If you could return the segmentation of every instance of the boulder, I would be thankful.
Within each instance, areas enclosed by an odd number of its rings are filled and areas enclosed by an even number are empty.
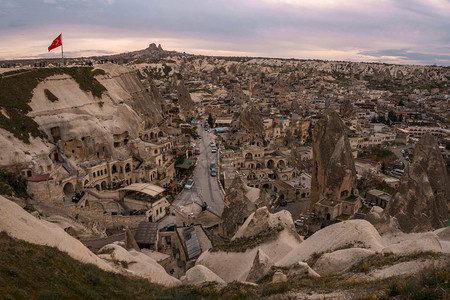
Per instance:
[[[355,264],[356,264],[367,257],[376,254],[372,250],[360,248],[349,248],[335,251],[331,253],[326,253],[321,256],[316,262],[313,267],[320,274],[324,276],[337,273],[344,272],[348,270]]]
[[[272,281],[272,283],[286,282],[287,280],[287,276],[283,273],[280,271],[276,271],[273,276]]]
[[[316,277],[320,277],[320,275],[310,267],[307,263],[303,262],[297,262],[297,263],[291,266],[288,273],[288,276],[305,276]]]
[[[356,193],[356,171],[349,141],[346,133],[344,124],[336,112],[330,109],[324,115],[316,125],[312,134],[313,141],[312,145],[313,153],[313,169],[311,181],[311,209],[314,210],[315,205],[318,201],[327,200],[336,201],[343,197],[347,197]]]
[[[181,282],[184,284],[200,285],[206,282],[216,282],[220,285],[226,285],[225,281],[216,274],[206,267],[202,265],[197,265],[190,269],[186,272],[185,276],[181,277]]]
[[[375,251],[381,251],[385,246],[381,237],[372,224],[364,220],[349,220],[328,226],[316,232],[312,236],[305,240],[278,262],[277,265],[282,266],[289,266],[300,261],[306,261],[314,254],[319,254],[336,251],[337,250],[347,248],[366,248]]]
[[[259,280],[269,273],[271,269],[274,264],[273,260],[269,257],[260,249],[258,249],[257,253],[254,260],[253,259],[253,264],[250,270],[246,280],[250,282],[255,282]]]
[[[401,179],[399,186],[390,200],[384,212],[385,217],[383,221],[386,223],[390,217],[396,218],[398,222],[400,230],[404,232],[421,232],[434,230],[445,226],[444,221],[448,219],[448,203],[450,200],[450,182],[446,167],[435,137],[430,135],[425,135],[416,145],[414,151],[414,158],[412,163],[406,167],[405,172]]]

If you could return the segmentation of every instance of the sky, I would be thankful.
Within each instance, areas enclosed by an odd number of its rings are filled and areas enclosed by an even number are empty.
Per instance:
[[[61,50],[57,48],[48,53],[46,48],[62,32],[64,56],[73,57],[112,54],[145,49],[151,43],[161,44],[164,49],[195,54],[229,56],[249,56],[306,59],[337,60],[450,66],[450,0],[224,0],[0,0],[0,60],[45,57],[61,57]]]

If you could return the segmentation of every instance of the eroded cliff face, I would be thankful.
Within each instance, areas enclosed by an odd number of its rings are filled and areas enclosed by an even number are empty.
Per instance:
[[[385,217],[394,217],[397,219],[399,228],[405,232],[418,232],[434,230],[445,226],[444,221],[448,219],[448,206],[450,199],[450,181],[436,138],[430,135],[425,135],[416,145],[414,151],[414,157],[413,161],[406,169],[399,186],[384,211]]]
[[[259,138],[264,138],[264,125],[261,113],[253,104],[250,104],[244,108],[241,112],[240,117],[240,124],[241,128],[254,135]]]
[[[14,155],[5,155],[0,157],[0,165],[7,166],[31,161],[30,157],[34,155],[49,155],[58,143],[63,153],[82,159],[103,158],[128,158],[130,153],[124,146],[133,139],[138,139],[140,133],[163,120],[162,98],[152,86],[145,87],[131,68],[110,64],[105,64],[100,67],[104,71],[94,77],[107,89],[98,97],[81,89],[79,84],[70,76],[66,74],[61,74],[50,76],[39,82],[34,89],[29,104],[31,111],[27,114],[39,125],[39,129],[48,137],[39,142],[40,138],[30,140],[31,144],[27,145],[11,135],[0,147],[0,151],[6,153],[14,153]],[[48,90],[54,95],[57,100],[48,100]]]
[[[328,110],[322,118],[316,125],[313,132],[313,168],[311,186],[311,209],[316,202],[323,199],[335,200],[350,196],[356,192],[356,172],[350,146],[343,122],[335,111]]]
[[[238,226],[244,223],[245,219],[248,217],[260,207],[268,206],[268,201],[265,192],[262,190],[255,188],[248,187],[239,176],[236,176],[226,193],[224,201],[224,210],[222,216],[223,221],[223,226],[226,231],[227,235],[231,237],[236,231]]]

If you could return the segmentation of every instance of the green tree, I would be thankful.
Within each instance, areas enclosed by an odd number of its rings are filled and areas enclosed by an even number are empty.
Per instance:
[[[209,113],[208,119],[208,123],[211,128],[213,128],[214,122],[214,120],[211,113]]]
[[[404,102],[402,101],[404,100],[400,100],[398,104],[398,106],[405,106]]]

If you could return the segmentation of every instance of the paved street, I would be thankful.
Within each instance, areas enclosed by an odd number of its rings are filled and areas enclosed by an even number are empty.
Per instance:
[[[398,158],[405,166],[409,164],[409,161],[406,161],[402,153],[401,154],[401,150],[405,150],[405,151],[411,148],[412,147],[410,144],[409,146],[393,147],[390,149]]]
[[[200,149],[200,153],[197,165],[195,168],[193,177],[194,181],[194,187],[190,190],[184,189],[176,198],[176,199],[172,204],[172,206],[179,206],[194,202],[201,204],[202,202],[206,202],[210,210],[220,216],[222,214],[224,205],[223,202],[223,194],[219,187],[217,179],[219,177],[211,177],[209,168],[211,163],[214,162],[217,166],[218,158],[218,153],[211,153],[210,141],[215,142],[213,133],[208,133],[200,125],[198,128],[198,132],[202,137],[202,139],[196,140],[197,145]]]

